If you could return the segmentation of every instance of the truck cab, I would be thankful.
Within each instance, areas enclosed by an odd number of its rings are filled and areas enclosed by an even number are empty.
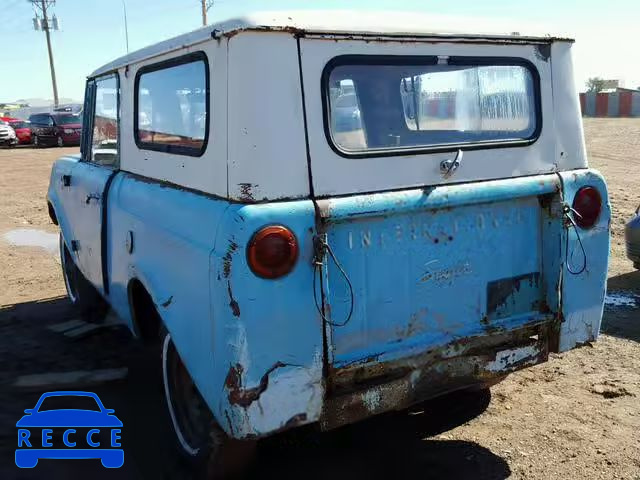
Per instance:
[[[587,164],[578,96],[573,81],[572,40],[558,36],[478,32],[473,24],[433,17],[409,14],[278,12],[226,20],[124,56],[91,73],[87,81],[81,154],[63,157],[52,168],[48,200],[52,218],[60,225],[62,262],[70,298],[98,322],[108,307],[142,340],[158,345],[168,410],[181,452],[190,459],[221,459],[220,446],[229,440],[252,440],[311,423],[328,430],[455,391],[487,388],[513,372],[547,361],[551,352],[563,352],[597,340],[602,315],[608,258],[610,210],[605,180]]]

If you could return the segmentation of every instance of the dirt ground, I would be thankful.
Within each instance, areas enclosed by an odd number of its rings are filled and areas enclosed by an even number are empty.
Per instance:
[[[607,179],[613,212],[609,294],[627,295],[632,300],[625,305],[606,304],[602,337],[593,345],[553,357],[548,363],[514,374],[491,390],[491,402],[482,415],[457,428],[435,436],[429,436],[428,410],[414,412],[409,416],[376,419],[332,433],[320,446],[275,447],[267,443],[259,464],[260,472],[292,478],[308,477],[309,465],[313,465],[313,478],[375,477],[428,478],[544,479],[553,478],[640,480],[640,303],[634,303],[633,295],[640,295],[640,272],[635,272],[624,254],[623,227],[640,203],[640,119],[586,119],[585,126],[590,165],[600,170]],[[44,326],[68,314],[64,300],[49,299],[65,295],[59,262],[54,254],[37,247],[14,247],[1,239],[4,233],[21,228],[37,228],[49,233],[58,233],[48,218],[45,199],[51,164],[56,157],[78,149],[1,149],[0,158],[0,294],[0,402],[11,401],[2,392],[16,370],[43,369],[51,359],[64,358],[66,367],[94,362],[105,368],[115,361],[98,347],[112,344],[115,352],[125,341],[121,333],[113,332],[72,344],[61,343],[39,358],[28,356],[44,342],[45,334],[32,334],[31,323]],[[0,432],[0,458],[12,463],[15,414],[4,406],[0,410],[1,430],[12,429],[10,433]],[[117,404],[120,393],[132,387],[127,384],[105,389],[104,395]],[[34,471],[32,476],[17,475],[15,469],[0,469],[0,478],[38,478]],[[118,478],[141,478],[139,466],[130,470],[118,472]],[[31,407],[38,395],[26,394],[22,409]],[[297,471],[291,462],[294,456],[302,467]],[[162,478],[177,478],[163,471]],[[76,478],[62,474],[58,478]]]

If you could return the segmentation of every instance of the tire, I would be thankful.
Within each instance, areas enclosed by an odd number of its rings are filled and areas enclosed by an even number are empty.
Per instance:
[[[60,234],[60,255],[63,278],[69,299],[74,306],[78,309],[83,320],[92,323],[102,323],[106,317],[109,310],[109,306],[94,287],[84,276],[75,263],[74,259],[67,247],[62,234]]]
[[[255,450],[256,441],[241,441],[228,437],[216,422],[207,405],[193,383],[172,341],[169,333],[162,332],[162,374],[166,405],[175,437],[175,446],[181,458],[198,478],[216,479],[237,478],[246,471]]]
[[[57,146],[60,147],[64,147],[65,145],[63,138],[60,136],[58,136],[57,139]]]
[[[39,137],[36,135],[34,135],[33,138],[33,144],[35,148],[37,148],[41,147],[41,142],[40,144]]]

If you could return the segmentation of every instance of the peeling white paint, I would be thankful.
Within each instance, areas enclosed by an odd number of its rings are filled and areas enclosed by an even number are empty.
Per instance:
[[[306,420],[300,420],[300,424],[316,422],[320,417],[323,397],[322,372],[322,365],[321,360],[310,367],[289,366],[276,369],[269,376],[269,385],[259,398],[246,408],[236,405],[229,405],[229,413],[235,418],[234,427],[234,434],[238,437],[245,437],[251,435],[260,435],[275,431],[282,428],[293,418],[302,414],[306,415]],[[247,385],[242,388],[251,389],[258,385]]]
[[[369,390],[362,395],[362,401],[365,406],[369,411],[373,412],[377,411],[378,407],[380,406],[381,400],[381,395],[380,391],[376,389],[371,389],[373,390]]]
[[[535,346],[527,346],[511,350],[505,350],[497,353],[495,361],[489,362],[486,366],[486,370],[493,372],[499,372],[510,368],[515,364],[528,358],[531,359],[523,364],[528,365],[532,365],[536,363],[536,359],[539,352],[538,348]]]

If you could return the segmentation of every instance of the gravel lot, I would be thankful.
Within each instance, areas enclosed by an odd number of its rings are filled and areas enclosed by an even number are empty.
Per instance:
[[[548,363],[514,374],[492,389],[491,402],[482,415],[458,428],[435,436],[446,417],[439,404],[426,404],[422,410],[380,417],[321,436],[281,438],[261,443],[252,476],[276,475],[286,478],[390,478],[468,478],[479,479],[530,478],[623,479],[640,480],[640,275],[624,256],[623,226],[640,202],[640,119],[587,119],[585,125],[591,166],[602,171],[608,182],[613,211],[609,290],[610,300],[605,309],[602,337],[596,344],[553,357]],[[3,234],[18,229],[39,229],[50,244],[58,230],[48,219],[45,198],[51,164],[58,156],[78,149],[0,149],[0,308],[0,478],[95,478],[188,478],[163,441],[169,428],[155,390],[133,368],[144,354],[122,329],[105,328],[74,339],[46,328],[74,318],[66,299],[57,255],[39,247],[16,247],[3,240]],[[18,375],[91,369],[109,369],[129,366],[129,375],[123,380],[93,387],[108,408],[114,408],[124,423],[125,467],[116,471],[105,470],[97,461],[50,461],[29,472],[14,467],[15,424],[24,409],[32,407],[42,391],[12,386]]]

